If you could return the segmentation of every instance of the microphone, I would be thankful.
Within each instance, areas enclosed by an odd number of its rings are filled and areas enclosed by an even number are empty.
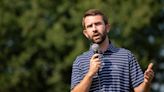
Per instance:
[[[99,71],[102,71],[102,66],[104,66],[104,63],[102,57],[103,59],[103,56],[100,50],[100,46],[98,44],[94,43],[94,45],[93,43],[91,47],[93,50],[94,54],[101,54],[95,58],[98,58],[99,57],[101,61],[101,69],[100,67]]]
[[[99,45],[94,43],[91,47],[93,50],[94,54],[99,53],[99,47],[100,49]]]
[[[94,45],[93,43],[91,47],[95,55],[96,54],[100,54],[100,49],[99,51],[100,48],[98,44],[94,43]],[[100,76],[99,75],[101,74],[99,74],[101,70],[101,67],[98,72],[97,71],[96,75],[98,79],[98,83],[99,91],[101,92],[102,90],[103,92],[102,87],[100,80]],[[97,56],[97,58],[98,58],[98,57]]]

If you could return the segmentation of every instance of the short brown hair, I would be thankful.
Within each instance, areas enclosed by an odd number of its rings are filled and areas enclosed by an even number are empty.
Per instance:
[[[107,16],[104,16],[106,15],[99,10],[97,9],[90,9],[88,10],[84,13],[84,15],[82,21],[82,25],[84,30],[85,29],[85,25],[84,21],[85,17],[90,16],[101,15],[103,18],[104,23],[107,24],[108,24],[108,20]]]

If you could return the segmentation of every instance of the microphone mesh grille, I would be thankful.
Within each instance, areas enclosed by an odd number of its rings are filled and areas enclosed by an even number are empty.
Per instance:
[[[93,44],[91,48],[92,48],[94,52],[98,52],[99,48],[99,45],[97,44]]]

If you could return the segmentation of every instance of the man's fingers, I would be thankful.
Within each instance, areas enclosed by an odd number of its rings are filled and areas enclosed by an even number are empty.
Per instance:
[[[95,58],[99,58],[100,56],[100,54],[94,54],[92,58],[95,59]]]
[[[151,71],[146,71],[145,74],[147,76],[153,77],[154,76],[154,72],[150,70]]]
[[[153,65],[155,64],[151,63],[148,65],[148,69],[153,69]]]
[[[150,83],[152,80],[154,76],[153,67],[153,63],[150,63],[148,66],[147,70],[145,72],[144,77],[144,81]]]

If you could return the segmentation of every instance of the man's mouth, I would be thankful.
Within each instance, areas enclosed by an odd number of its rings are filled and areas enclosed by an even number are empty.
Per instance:
[[[98,34],[94,34],[93,37],[98,37],[100,35]]]
[[[93,34],[93,39],[99,39],[100,37],[100,35],[98,34],[94,35]]]

